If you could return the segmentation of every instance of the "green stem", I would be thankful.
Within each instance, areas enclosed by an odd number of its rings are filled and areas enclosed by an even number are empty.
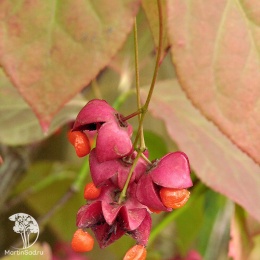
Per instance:
[[[135,19],[134,30],[134,34],[135,56],[135,61],[136,83],[136,91],[137,97],[138,111],[141,111],[141,114],[138,114],[139,124],[137,134],[133,146],[136,148],[138,142],[140,139],[140,146],[136,157],[131,168],[126,182],[120,195],[119,200],[119,204],[123,201],[126,196],[127,189],[134,170],[139,158],[145,149],[146,149],[145,144],[143,130],[143,124],[144,118],[149,106],[155,85],[156,80],[158,72],[160,60],[162,49],[163,27],[162,8],[160,0],[157,0],[158,9],[159,17],[159,44],[157,54],[156,62],[153,76],[151,84],[147,98],[145,103],[143,107],[141,107],[140,90],[139,79],[139,75],[138,52],[137,29],[137,24]]]
[[[134,116],[138,115],[139,125],[140,126],[141,118],[141,112],[142,114],[141,105],[140,93],[139,74],[139,69],[138,54],[138,50],[137,29],[137,23],[135,18],[134,27],[134,39],[135,61],[136,89],[137,102],[138,110],[134,113],[122,119],[126,120],[133,117]],[[138,160],[142,153],[142,150],[140,149],[137,155],[129,172],[128,175],[127,179],[125,183],[122,191],[119,198],[118,203],[121,204],[124,200],[126,196],[127,189],[129,185],[132,176]],[[140,147],[143,149],[145,147],[143,131],[143,127],[140,127],[140,132],[139,137],[140,135]]]
[[[148,164],[152,164],[152,163],[142,152],[141,156]]]
[[[134,33],[135,59],[135,65],[136,83],[136,93],[137,101],[138,111],[142,111],[141,99],[140,94],[140,87],[139,72],[139,68],[138,49],[138,44],[137,27],[137,23],[135,18],[134,29]],[[139,135],[140,145],[140,149],[145,149],[145,142],[144,138],[143,125],[141,122],[141,114],[138,114],[138,117],[140,129]]]
[[[125,117],[121,118],[122,121],[126,121],[136,116],[136,115],[140,116],[138,115],[142,114],[142,110],[137,110],[137,111]]]
[[[135,71],[136,89],[137,102],[138,110],[142,109],[141,108],[140,89],[139,70],[138,48],[137,29],[137,23],[135,18],[134,29],[134,41],[135,59]]]
[[[159,19],[159,40],[157,54],[156,62],[153,76],[152,81],[148,95],[144,106],[145,110],[147,110],[152,96],[155,85],[156,79],[157,79],[158,71],[160,63],[161,55],[162,51],[163,35],[163,22],[162,11],[161,0],[157,0],[158,11]]]
[[[118,203],[121,204],[124,200],[126,196],[127,189],[129,185],[132,175],[137,164],[138,160],[140,157],[142,153],[142,152],[143,151],[139,150],[136,157],[128,174],[128,177],[125,183],[122,191],[119,198]]]
[[[163,35],[163,23],[162,10],[161,1],[159,0],[157,0],[158,11],[159,17],[159,41],[158,46],[157,55],[154,72],[148,95],[145,103],[143,107],[142,108],[143,113],[142,114],[140,117],[138,131],[137,130],[137,135],[134,142],[134,146],[135,148],[137,144],[141,134],[141,130],[143,126],[143,123],[145,115],[148,109],[149,104],[151,100],[152,95],[154,90],[156,79],[157,79],[158,71],[160,63],[162,49]]]

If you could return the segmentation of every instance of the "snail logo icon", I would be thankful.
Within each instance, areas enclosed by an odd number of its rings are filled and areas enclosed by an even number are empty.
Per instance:
[[[17,213],[9,217],[9,221],[10,220],[14,222],[13,231],[16,233],[20,234],[23,246],[22,248],[14,248],[17,249],[26,249],[30,247],[37,241],[39,234],[39,228],[38,224],[35,219],[31,216],[27,214],[23,213]],[[30,241],[30,236],[32,233],[36,234],[36,237],[32,240],[34,241]]]

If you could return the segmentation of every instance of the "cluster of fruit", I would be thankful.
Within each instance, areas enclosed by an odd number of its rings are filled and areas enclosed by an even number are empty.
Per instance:
[[[189,163],[186,155],[181,152],[169,153],[160,159],[150,162],[148,158],[148,149],[138,153],[134,148],[131,139],[133,129],[123,116],[110,106],[106,101],[96,99],[87,103],[79,113],[69,134],[69,139],[76,151],[77,155],[81,157],[89,154],[90,171],[93,182],[86,185],[84,193],[86,204],[79,209],[77,216],[77,225],[78,229],[74,235],[72,242],[73,249],[77,251],[88,251],[93,248],[94,240],[85,230],[89,228],[93,231],[100,247],[104,248],[127,233],[135,239],[137,244],[127,252],[124,259],[146,259],[146,248],[150,233],[152,221],[150,216],[152,212],[170,211],[184,205],[190,196],[187,188],[192,186]],[[96,145],[92,150],[88,137],[90,133],[96,133]],[[125,195],[121,196],[127,182]]]

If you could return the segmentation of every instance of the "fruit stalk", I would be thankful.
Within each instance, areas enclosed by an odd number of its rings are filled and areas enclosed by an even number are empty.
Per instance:
[[[142,153],[142,152],[143,151],[139,150],[135,159],[133,162],[132,166],[128,174],[128,176],[123,188],[122,192],[121,192],[119,197],[118,204],[121,204],[126,196],[127,189],[131,179],[133,173],[139,159]]]
[[[148,109],[149,103],[150,103],[158,73],[158,71],[160,63],[162,49],[163,35],[163,23],[162,10],[161,1],[159,0],[157,0],[158,11],[159,17],[159,41],[158,45],[157,54],[154,72],[148,95],[147,96],[146,101],[142,108],[141,107],[142,112],[141,116],[140,116],[138,129],[136,137],[134,143],[134,147],[136,147],[142,131],[141,130],[143,127],[143,123],[145,115]],[[138,100],[140,98],[140,94],[138,90],[137,94],[139,96]]]
[[[163,26],[162,9],[161,0],[157,0],[158,11],[159,15],[159,43],[158,47],[156,60],[154,72],[151,84],[147,98],[145,103],[143,107],[141,107],[140,89],[139,82],[139,71],[138,60],[137,33],[137,29],[136,20],[134,25],[135,55],[135,59],[136,81],[136,91],[137,97],[138,111],[137,112],[141,111],[141,114],[138,114],[139,124],[136,137],[134,142],[133,147],[136,147],[139,140],[140,140],[140,146],[138,150],[138,153],[134,161],[123,189],[120,195],[118,202],[119,204],[123,201],[126,196],[126,192],[132,175],[138,160],[141,155],[146,149],[145,144],[143,130],[143,124],[144,118],[149,106],[155,85],[156,80],[160,63],[161,54],[162,50]]]

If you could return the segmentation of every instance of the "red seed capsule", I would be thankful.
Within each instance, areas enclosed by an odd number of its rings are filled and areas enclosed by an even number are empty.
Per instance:
[[[84,189],[84,198],[87,200],[92,200],[98,198],[101,192],[101,189],[96,187],[93,182],[91,182],[87,184],[86,185]]]
[[[70,143],[74,146],[76,153],[78,156],[79,157],[83,157],[90,153],[91,148],[90,143],[88,138],[83,132],[79,131],[70,131],[68,134],[68,138]]]
[[[72,249],[76,252],[87,252],[92,250],[94,245],[94,240],[92,236],[88,233],[83,231],[82,229],[78,229],[74,234],[72,239],[71,244]]]
[[[190,193],[187,189],[183,189],[165,188],[161,188],[160,192],[160,196],[163,203],[165,207],[176,209],[177,209],[185,205],[189,198],[190,194]]]
[[[123,259],[124,260],[145,260],[146,258],[147,253],[146,248],[142,245],[136,245],[134,246],[128,250]]]

